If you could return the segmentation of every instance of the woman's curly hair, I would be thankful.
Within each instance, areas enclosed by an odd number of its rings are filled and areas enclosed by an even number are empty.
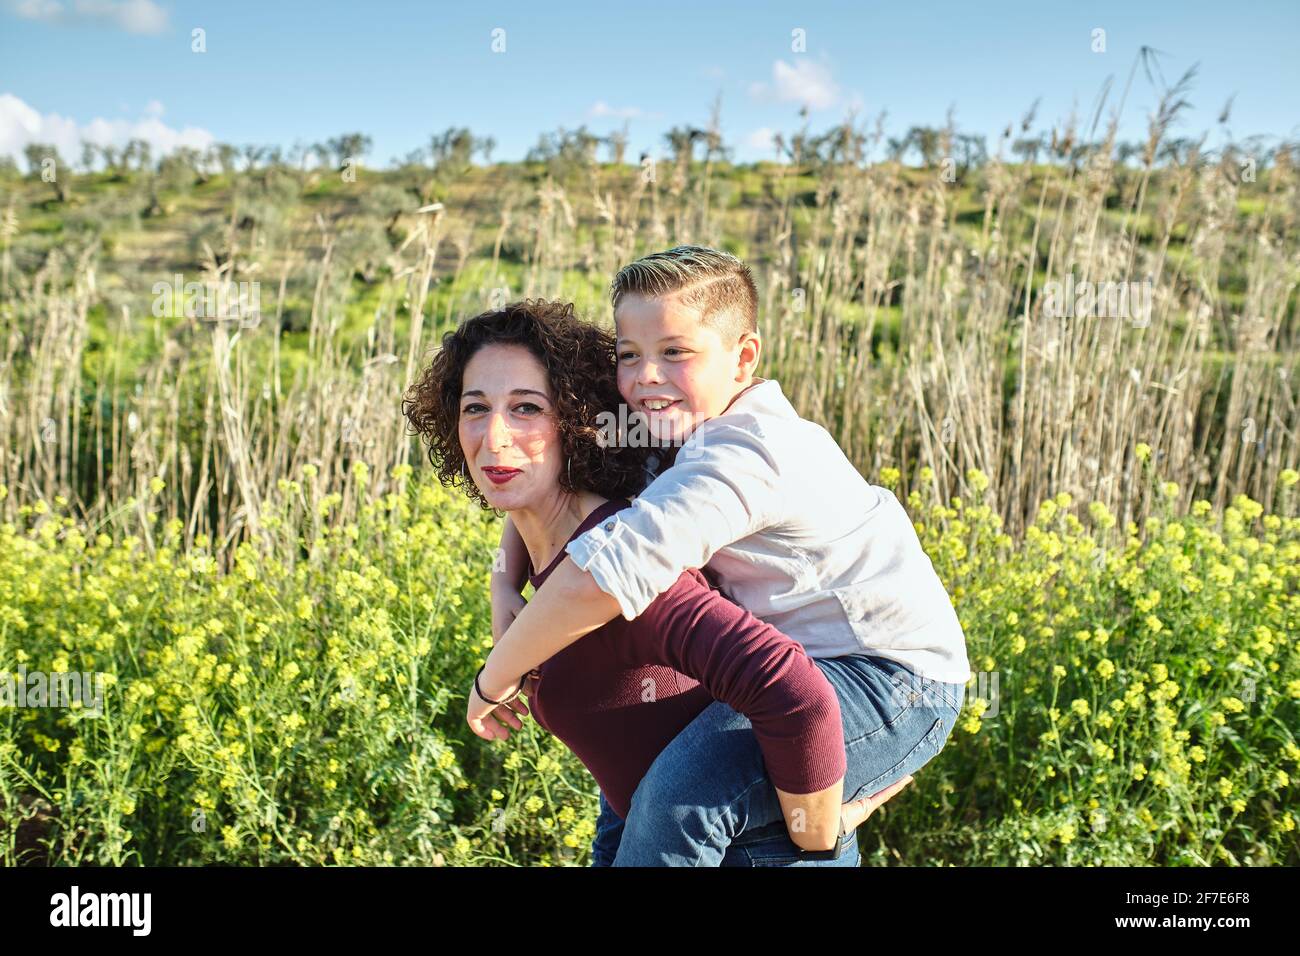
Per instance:
[[[475,316],[444,336],[440,347],[418,381],[406,390],[402,408],[413,429],[428,443],[428,457],[444,486],[459,486],[485,509],[491,507],[470,477],[461,472],[465,462],[458,431],[464,371],[473,354],[488,344],[516,344],[528,348],[546,370],[562,453],[568,464],[559,469],[559,485],[568,492],[589,491],[610,498],[626,498],[640,493],[644,486],[647,449],[600,443],[597,418],[603,411],[617,415],[621,400],[616,379],[615,338],[611,332],[576,317],[572,303],[525,299]]]

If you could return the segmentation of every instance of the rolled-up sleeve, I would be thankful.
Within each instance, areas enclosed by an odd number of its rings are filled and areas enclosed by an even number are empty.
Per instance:
[[[723,701],[750,720],[772,783],[780,789],[795,794],[816,793],[844,777],[847,765],[841,712],[836,692],[820,668],[794,640],[709,588],[700,572],[683,573],[677,582],[628,628],[628,638],[642,642],[657,661],[699,681],[716,700]]]
[[[624,618],[633,621],[661,594],[673,585],[684,570],[703,567],[716,551],[768,526],[778,512],[780,469],[758,428],[712,422],[706,423],[707,434],[681,447],[674,464],[647,486],[632,504],[569,542],[565,550],[578,567],[590,573],[600,588],[618,601]]]

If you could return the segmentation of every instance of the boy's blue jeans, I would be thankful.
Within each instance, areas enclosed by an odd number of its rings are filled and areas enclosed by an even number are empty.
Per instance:
[[[592,848],[592,866],[859,866],[856,834],[849,834],[839,860],[809,860],[789,837],[777,794],[770,781],[749,720],[717,700],[704,710],[661,752],[636,789],[627,821],[619,819],[601,793],[597,831]],[[939,752],[957,721],[966,687],[922,678],[901,664],[882,657],[863,654],[815,660],[837,691],[843,719],[847,761],[843,803],[878,792],[924,765]]]

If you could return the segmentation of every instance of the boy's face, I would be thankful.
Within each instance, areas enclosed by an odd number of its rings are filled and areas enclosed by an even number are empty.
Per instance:
[[[750,333],[734,343],[725,343],[717,330],[701,323],[698,311],[681,305],[675,297],[656,298],[628,295],[621,299],[615,313],[618,387],[631,412],[639,412],[647,416],[649,430],[659,441],[682,441],[701,423],[720,414],[740,391],[750,384],[758,353],[758,337]]]

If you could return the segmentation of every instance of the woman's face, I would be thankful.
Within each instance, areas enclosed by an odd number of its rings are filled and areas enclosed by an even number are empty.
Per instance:
[[[540,507],[559,493],[558,479],[562,455],[548,379],[543,366],[526,347],[510,344],[490,344],[479,349],[465,366],[460,403],[459,438],[470,476],[491,506],[503,511]]]

